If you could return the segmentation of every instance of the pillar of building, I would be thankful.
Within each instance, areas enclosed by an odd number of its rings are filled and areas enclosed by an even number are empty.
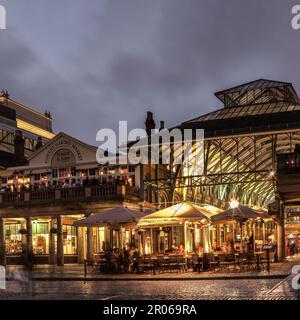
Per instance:
[[[184,249],[187,254],[188,250],[188,246],[187,235],[187,225],[185,221],[184,223]]]
[[[56,265],[57,261],[56,257],[55,242],[55,235],[56,237],[55,228],[55,219],[51,219],[50,227],[49,244],[49,264],[52,265]]]
[[[118,245],[119,249],[123,249],[123,229],[121,226],[118,232],[119,236],[119,243]]]
[[[57,265],[59,266],[63,266],[64,264],[64,260],[63,243],[63,231],[62,218],[63,217],[59,216],[57,218]]]
[[[32,228],[32,219],[29,217],[27,217],[26,220],[26,251],[25,260],[26,258],[25,264],[28,266],[32,266],[33,262],[33,247]]]
[[[284,260],[285,256],[285,233],[284,222],[284,218],[279,218],[277,224],[277,252],[278,260],[280,261]]]
[[[81,227],[77,227],[77,247],[78,263],[81,264],[84,262],[84,245],[83,228]]]
[[[4,222],[3,218],[0,218],[0,264],[1,266],[5,266],[6,264],[6,254],[5,241],[4,226]]]
[[[220,237],[221,233],[220,235],[220,226],[218,223],[216,226],[216,243],[217,247],[221,246],[221,242]]]
[[[92,227],[87,227],[87,261],[89,265],[92,265],[94,261],[94,252],[93,229]]]

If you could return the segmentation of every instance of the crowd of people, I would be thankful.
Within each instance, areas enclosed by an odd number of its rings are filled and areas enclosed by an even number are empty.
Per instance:
[[[1,193],[18,192],[26,192],[45,191],[57,189],[77,188],[84,187],[96,186],[105,185],[116,185],[127,184],[127,180],[122,180],[118,177],[113,179],[91,178],[86,177],[85,179],[72,179],[56,180],[52,181],[35,183],[31,184],[23,184],[18,186],[14,185],[8,185],[2,186],[0,191]]]
[[[137,271],[137,263],[138,259],[140,256],[139,250],[137,249],[112,249],[105,252],[104,257],[106,264],[104,270],[105,271],[111,273],[131,273],[135,271]]]
[[[166,249],[166,253],[174,254],[183,255],[185,254],[185,250],[183,245],[181,244],[179,247],[175,245],[173,245],[171,249],[167,250]]]
[[[290,238],[287,241],[287,245],[286,243],[287,249],[287,254],[288,256],[292,256],[298,253],[298,242],[300,242],[294,239]]]

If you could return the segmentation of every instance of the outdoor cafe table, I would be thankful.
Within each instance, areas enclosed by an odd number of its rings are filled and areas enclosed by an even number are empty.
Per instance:
[[[259,271],[261,271],[262,257],[263,256],[265,252],[263,251],[258,251],[253,253],[256,259],[256,264],[258,272]],[[239,257],[240,253],[237,252],[233,254],[236,255],[234,256]],[[219,254],[214,254],[215,257],[218,257]]]
[[[168,255],[152,255],[147,258],[152,262],[153,262],[153,271],[155,275],[156,273],[157,261],[159,256],[163,257],[163,259],[167,262],[169,261],[171,257],[173,257],[182,256],[182,255],[176,254],[172,254]],[[185,261],[185,269],[187,269],[188,263],[188,259],[189,259],[193,258],[189,255],[183,255],[184,263]]]

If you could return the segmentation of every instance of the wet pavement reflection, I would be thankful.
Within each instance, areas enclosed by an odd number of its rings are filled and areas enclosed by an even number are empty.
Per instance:
[[[96,300],[107,299],[118,299],[122,300],[143,299],[166,299],[170,300],[177,299],[190,299],[195,300],[200,299],[250,299],[262,297],[281,281],[280,280],[270,279],[263,279],[251,280],[215,280],[181,281],[77,281],[31,281],[27,282],[17,281],[7,281],[7,289],[4,291],[0,291],[0,299],[80,299],[92,299]]]

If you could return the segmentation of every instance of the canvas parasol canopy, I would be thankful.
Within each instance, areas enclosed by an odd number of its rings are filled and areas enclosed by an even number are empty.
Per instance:
[[[141,218],[145,215],[144,213],[131,210],[125,207],[118,207],[113,209],[98,213],[90,215],[90,216],[84,219],[74,222],[74,225],[78,227],[95,227],[120,225],[131,224],[136,224],[139,220]]]
[[[246,206],[240,205],[239,205],[235,208],[231,208],[213,216],[211,219],[213,223],[220,223],[232,221],[236,221],[239,222],[244,221],[250,219],[255,219],[262,218],[266,217],[266,211],[260,208],[251,208]]]
[[[204,224],[209,222],[211,217],[216,214],[221,212],[221,210],[215,207],[208,205],[199,206],[188,202],[181,202],[181,203],[171,206],[155,212],[144,217],[140,220],[139,225],[142,226],[153,224],[160,224],[176,222],[191,221],[195,221],[200,222]]]

